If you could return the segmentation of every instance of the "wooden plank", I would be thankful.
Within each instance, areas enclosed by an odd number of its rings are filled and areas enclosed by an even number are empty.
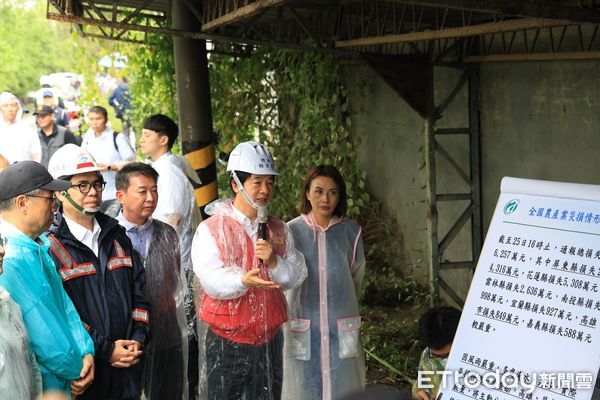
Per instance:
[[[254,2],[239,8],[229,13],[225,14],[202,25],[202,31],[205,32],[241,21],[264,11],[269,8],[283,6],[295,0],[258,0]]]
[[[451,38],[457,38],[496,33],[509,32],[539,28],[547,28],[571,25],[569,22],[534,18],[524,18],[520,19],[514,19],[468,26],[429,31],[416,32],[394,35],[388,35],[347,40],[339,40],[335,42],[335,47],[344,48],[344,47],[367,46],[396,43],[426,41],[433,40]]]

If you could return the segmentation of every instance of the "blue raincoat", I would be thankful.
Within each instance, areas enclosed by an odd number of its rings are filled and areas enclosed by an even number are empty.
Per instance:
[[[3,268],[4,272],[0,277],[0,283],[10,294],[13,299],[21,308],[25,325],[29,333],[32,348],[41,372],[44,390],[61,390],[70,394],[70,381],[78,379],[83,366],[82,357],[87,354],[94,354],[93,342],[86,331],[74,306],[64,290],[61,279],[49,254],[49,241],[44,233],[35,241],[17,230],[4,221],[1,226],[2,236],[7,239]]]

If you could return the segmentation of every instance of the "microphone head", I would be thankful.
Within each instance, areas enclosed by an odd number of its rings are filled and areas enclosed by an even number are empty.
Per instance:
[[[257,213],[257,222],[260,223],[267,223],[268,215],[268,210],[267,206],[258,206]]]

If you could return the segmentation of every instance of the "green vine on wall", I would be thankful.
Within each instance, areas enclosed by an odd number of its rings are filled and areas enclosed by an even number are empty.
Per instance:
[[[227,55],[211,54],[210,69],[214,124],[221,138],[220,150],[226,153],[238,142],[255,138],[269,145],[275,156],[281,175],[277,180],[277,189],[272,207],[275,214],[287,220],[297,215],[303,180],[310,167],[322,164],[331,164],[339,168],[347,183],[349,202],[349,216],[357,217],[370,198],[365,189],[365,174],[358,165],[357,148],[359,144],[359,137],[353,134],[351,121],[348,112],[348,100],[341,69],[332,57],[313,53],[302,53],[268,49],[257,49],[249,55],[237,58]]]

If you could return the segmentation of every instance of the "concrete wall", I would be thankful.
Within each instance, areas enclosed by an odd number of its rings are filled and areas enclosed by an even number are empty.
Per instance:
[[[485,64],[481,65],[481,134],[483,211],[484,233],[488,227],[499,192],[500,180],[504,176],[587,183],[600,183],[600,156],[600,62],[582,61],[578,62],[513,63]],[[424,281],[427,273],[423,260],[427,244],[425,175],[423,153],[423,120],[385,83],[367,65],[346,66],[353,124],[363,139],[358,158],[368,174],[368,187],[383,204],[385,212],[397,219],[404,265],[416,267],[415,277]],[[458,127],[467,125],[467,93],[465,89],[457,98],[438,123],[437,127]],[[437,156],[439,192],[452,193],[464,191],[467,187],[446,161]],[[460,71],[438,67],[435,71],[436,105],[445,98],[460,76]],[[454,138],[441,138],[440,142],[458,161],[468,172],[468,141]],[[445,255],[450,260],[460,260],[470,255],[470,234],[466,227]],[[465,204],[440,204],[440,240],[456,216]],[[466,295],[471,275],[458,272],[444,272],[458,292]]]
[[[356,65],[347,68],[346,75],[350,97],[350,104],[353,126],[361,135],[362,144],[359,150],[359,160],[367,174],[367,187],[383,204],[384,212],[398,221],[398,244],[401,248],[402,261],[406,273],[413,266],[417,268],[419,277],[423,280],[423,273],[419,267],[424,256],[427,244],[425,210],[423,206],[425,180],[422,148],[423,142],[422,136],[423,122],[420,116],[415,112],[384,82],[366,65]]]
[[[558,62],[484,65],[481,70],[483,194],[484,202],[484,224],[488,227],[499,192],[500,179],[505,176],[583,183],[600,184],[600,62]]]

